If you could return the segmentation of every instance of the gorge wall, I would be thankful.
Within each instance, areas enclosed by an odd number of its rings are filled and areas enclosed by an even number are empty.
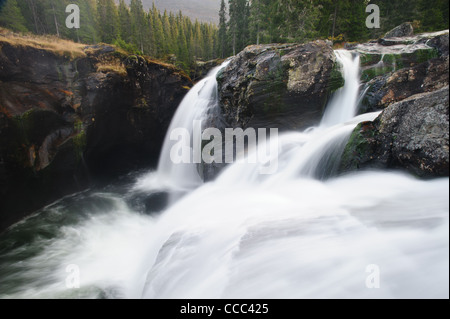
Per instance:
[[[20,219],[26,214],[70,193],[82,190],[94,183],[107,181],[131,170],[148,167],[157,163],[161,146],[172,117],[179,103],[192,84],[189,78],[174,67],[139,56],[129,55],[109,46],[84,46],[52,39],[19,37],[2,30],[0,37],[0,198],[0,229]]]

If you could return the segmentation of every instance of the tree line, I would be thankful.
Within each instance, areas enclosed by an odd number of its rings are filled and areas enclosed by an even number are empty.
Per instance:
[[[145,11],[141,0],[131,0],[129,6],[122,0],[117,3],[113,0],[8,0],[4,3],[0,16],[0,25],[16,31],[23,32],[29,31],[40,35],[49,34],[79,42],[90,44],[101,43],[114,44],[130,52],[144,54],[156,58],[167,60],[188,71],[193,65],[196,60],[210,60],[216,58],[217,52],[217,39],[218,29],[215,24],[194,21],[180,13],[160,12],[154,5],[149,11]],[[64,25],[68,14],[64,11],[69,4],[75,4],[79,6],[81,14],[80,29],[69,29]]]
[[[305,42],[314,39],[329,39],[335,42],[356,42],[378,37],[394,27],[406,21],[413,22],[418,32],[448,29],[449,21],[449,0],[443,0],[283,0],[220,0],[219,26],[192,20],[181,13],[160,12],[154,5],[149,11],[143,10],[142,0],[131,0],[129,7],[123,0],[117,2],[111,0],[6,0],[0,13],[0,25],[16,31],[29,31],[39,34],[51,34],[85,43],[103,43],[115,44],[131,52],[140,53],[157,58],[169,60],[187,71],[194,66],[196,60],[210,60],[218,57],[223,58],[237,53],[250,44]],[[81,15],[81,29],[65,28],[66,6],[73,3],[80,7]],[[381,29],[368,29],[365,23],[367,15],[366,8],[368,4],[376,4],[380,7]]]
[[[302,42],[320,38],[327,38],[336,42],[342,41],[364,41],[372,38],[376,38],[398,25],[406,21],[413,22],[418,32],[448,29],[449,25],[449,0],[378,0],[374,1],[362,0],[243,0],[221,0],[218,46],[219,56],[223,57],[235,54],[250,44]],[[380,7],[381,29],[368,29],[365,22],[368,15],[365,8],[370,4],[376,4]]]

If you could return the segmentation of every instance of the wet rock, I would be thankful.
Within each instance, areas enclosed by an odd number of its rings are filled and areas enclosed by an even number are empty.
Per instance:
[[[234,58],[225,70],[218,75],[220,104],[224,120],[228,127],[242,127],[267,128],[276,127],[282,130],[291,129],[302,129],[318,123],[330,93],[343,85],[341,72],[333,72],[336,63],[331,43],[323,41],[317,41],[299,45],[261,45],[248,47]]]
[[[205,61],[207,62],[201,61],[197,61],[195,62],[195,66],[192,71],[191,70],[190,76],[193,81],[198,81],[206,77],[209,72],[216,67],[220,66],[224,61],[223,59],[213,59],[215,60]]]
[[[425,33],[403,38],[382,39],[375,43],[365,43],[352,46],[351,49],[356,51],[360,54],[362,69],[362,77],[361,78],[363,82],[368,82],[376,77],[388,74],[404,68],[411,68],[435,58],[448,56],[448,31],[440,31],[442,32]]]
[[[439,52],[441,56],[449,56],[449,34],[447,31],[447,33],[440,35],[439,35],[429,40],[425,43],[431,47],[436,48]]]
[[[435,58],[411,68],[406,68],[380,76],[374,78],[367,83],[368,89],[365,97],[362,102],[361,111],[363,113],[384,109],[393,103],[398,102],[413,95],[426,92],[431,92],[440,89],[449,85],[449,57]]]
[[[449,86],[433,92],[414,95],[390,106],[373,122],[368,122],[360,124],[353,133],[343,155],[340,171],[346,171],[371,168],[399,168],[421,177],[434,177],[449,176]]]
[[[411,23],[410,22],[406,22],[402,24],[391,30],[385,34],[384,38],[394,38],[412,36],[414,33],[414,29]]]

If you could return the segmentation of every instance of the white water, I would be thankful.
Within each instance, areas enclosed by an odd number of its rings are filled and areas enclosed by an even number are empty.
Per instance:
[[[202,181],[197,171],[197,165],[194,163],[184,164],[186,163],[177,164],[173,164],[170,155],[171,149],[177,142],[170,140],[170,133],[177,128],[186,128],[192,138],[194,129],[193,125],[194,121],[200,121],[204,120],[209,110],[218,107],[218,97],[216,76],[220,70],[228,65],[230,61],[225,61],[222,65],[214,69],[201,81],[192,88],[180,104],[169,128],[161,153],[156,178],[152,182],[158,189],[162,186],[170,189],[191,190],[201,185]]]
[[[360,60],[359,55],[353,54],[352,52],[344,50],[337,50],[335,52],[338,63],[341,65],[345,83],[344,87],[338,90],[334,95],[326,110],[321,123],[321,127],[328,127],[351,120],[357,114],[358,98],[360,91]]]
[[[357,67],[348,55],[338,53],[339,57],[351,70],[345,71],[346,85],[329,106],[338,108],[336,100],[341,100],[340,122],[323,121],[321,126],[302,132],[293,132],[280,137],[279,173],[269,176],[259,175],[257,165],[234,163],[214,182],[203,185],[157,216],[151,217],[137,214],[127,206],[126,197],[104,194],[94,195],[109,198],[111,209],[100,209],[78,224],[63,227],[56,238],[37,240],[33,245],[45,247],[40,254],[13,266],[24,270],[13,275],[25,279],[25,283],[9,292],[0,292],[0,297],[97,297],[99,288],[108,297],[143,298],[449,298],[449,178],[423,181],[395,172],[366,172],[322,180],[314,178],[325,168],[333,166],[334,154],[342,152],[342,146],[357,123],[375,118],[378,114],[368,114],[355,118],[358,93],[355,89]],[[67,290],[64,285],[67,274],[64,268],[70,264],[80,265],[82,290]],[[380,269],[380,289],[366,288],[367,265],[377,264]],[[188,173],[164,166],[159,170],[167,172],[171,183],[185,183]],[[138,181],[139,192],[154,185],[147,177]],[[193,89],[192,101],[201,96],[200,87],[210,83],[204,81]],[[180,112],[191,119],[201,115],[201,110],[195,116],[180,106]],[[184,117],[180,115],[174,121],[180,123]],[[137,192],[134,187],[128,196]]]

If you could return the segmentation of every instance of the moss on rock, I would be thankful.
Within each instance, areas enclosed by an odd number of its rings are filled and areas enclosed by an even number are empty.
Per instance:
[[[371,153],[372,147],[370,143],[370,138],[373,138],[375,134],[372,123],[370,122],[365,122],[359,124],[352,133],[343,153],[341,163],[341,170],[347,171],[352,170],[356,170],[360,168],[359,166],[361,162],[365,162],[369,158],[371,157]]]
[[[339,64],[340,63],[335,63],[331,72],[330,76],[329,85],[329,89],[330,93],[332,93],[343,87],[345,84],[345,80],[342,74],[341,68]]]
[[[87,138],[85,130],[81,130],[78,134],[73,137],[72,138],[73,143],[74,147],[74,154],[77,161],[77,162],[81,161],[86,148],[87,142]]]

